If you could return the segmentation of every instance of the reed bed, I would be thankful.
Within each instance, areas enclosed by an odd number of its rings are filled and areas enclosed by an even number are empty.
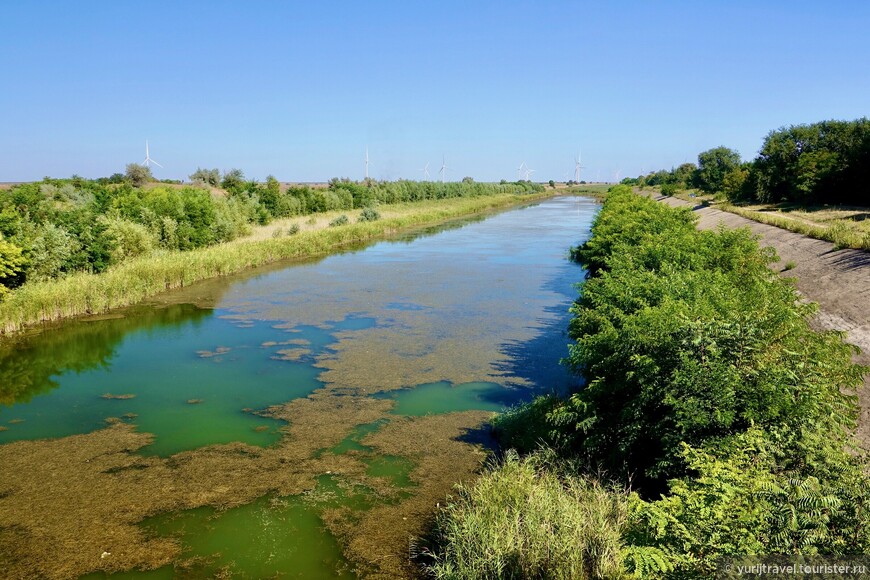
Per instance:
[[[424,570],[427,576],[442,580],[477,578],[545,578],[557,580],[577,580],[627,577],[623,563],[626,553],[623,535],[628,526],[631,500],[628,494],[608,488],[592,479],[563,471],[564,465],[545,451],[520,458],[510,450],[503,461],[495,465],[472,485],[457,485],[457,494],[438,516],[431,541],[434,545],[423,549]]]
[[[29,326],[77,316],[100,314],[116,308],[129,306],[168,290],[184,287],[205,279],[228,275],[281,260],[320,255],[344,246],[391,234],[411,227],[430,224],[551,196],[552,191],[538,194],[508,194],[401,204],[382,207],[385,217],[377,221],[352,223],[335,227],[302,231],[292,236],[259,238],[255,232],[252,236],[215,246],[189,251],[160,251],[121,263],[100,274],[77,273],[58,280],[25,284],[0,303],[0,334],[9,335]]]

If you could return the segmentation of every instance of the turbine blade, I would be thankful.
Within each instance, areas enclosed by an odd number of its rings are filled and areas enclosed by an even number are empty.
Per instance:
[[[159,167],[163,168],[163,166],[156,162],[157,161],[151,160],[151,162]]]

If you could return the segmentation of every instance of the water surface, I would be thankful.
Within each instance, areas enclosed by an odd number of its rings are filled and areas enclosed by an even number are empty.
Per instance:
[[[144,447],[93,453],[124,465],[81,475],[93,483],[64,500],[68,504],[49,506],[39,492],[38,480],[59,475],[44,460],[28,474],[0,472],[21,491],[0,492],[0,527],[21,525],[12,506],[27,504],[35,519],[43,511],[61,515],[45,534],[46,542],[89,542],[101,559],[70,564],[72,570],[105,570],[153,576],[230,573],[245,576],[329,577],[359,571],[397,573],[395,537],[406,542],[421,517],[407,517],[448,494],[451,480],[476,464],[443,441],[431,449],[411,435],[450,422],[442,418],[461,412],[495,412],[539,393],[569,388],[576,381],[557,363],[567,352],[567,314],[583,272],[566,258],[568,248],[586,239],[596,203],[580,198],[556,198],[528,207],[411,234],[312,262],[269,268],[198,286],[199,304],[173,303],[172,295],[106,319],[71,323],[0,346],[0,444],[31,439],[35,448],[9,447],[15,460],[26,465],[19,453],[47,456],[64,448],[65,436],[94,433],[118,422],[151,437]],[[122,517],[111,535],[98,522],[79,524],[74,532],[61,518],[98,497],[111,497],[118,485],[147,500],[124,499],[124,509],[107,506],[105,518]],[[252,502],[234,483],[250,472],[250,489],[273,490]],[[209,465],[195,472],[197,492],[175,482],[195,466]],[[384,537],[360,538],[361,530],[376,529],[376,518],[384,519]],[[34,538],[26,550],[49,559],[51,549]],[[240,457],[251,466],[236,475],[222,472]],[[66,478],[88,468],[59,460]],[[160,538],[173,539],[179,548],[170,564],[156,565],[175,549]],[[170,505],[200,506],[155,515]],[[467,428],[476,430],[479,414],[469,416]],[[208,446],[240,443],[252,447],[212,448]],[[153,551],[135,543],[155,540]],[[130,544],[108,546],[123,535]]]

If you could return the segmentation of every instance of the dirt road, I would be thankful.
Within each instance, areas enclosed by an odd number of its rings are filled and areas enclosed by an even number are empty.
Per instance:
[[[721,223],[733,228],[748,226],[755,233],[761,236],[760,244],[774,247],[781,261],[772,266],[781,270],[784,277],[797,278],[797,287],[806,298],[819,304],[819,312],[816,322],[820,328],[846,331],[850,342],[860,347],[862,351],[855,359],[863,365],[870,365],[870,252],[850,249],[837,250],[832,243],[814,239],[772,226],[763,224],[726,212],[698,205],[692,208],[699,218],[699,228],[714,229]],[[870,451],[870,373],[858,393],[861,408],[857,433],[858,441]],[[688,201],[653,195],[653,199],[672,206],[692,206]],[[793,269],[784,270],[786,264],[795,264]]]

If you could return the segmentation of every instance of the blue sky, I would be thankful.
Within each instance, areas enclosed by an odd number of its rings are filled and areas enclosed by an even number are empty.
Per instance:
[[[481,181],[516,178],[521,161],[535,169],[534,180],[563,179],[574,170],[572,158],[582,148],[585,179],[607,180],[695,160],[698,152],[720,145],[736,148],[746,160],[755,156],[766,133],[779,127],[828,119],[853,119],[870,114],[870,2],[743,1],[581,2],[450,1],[434,2],[124,1],[36,1],[0,3],[0,181],[21,181],[77,174],[92,178],[122,171],[128,162],[142,162],[147,138],[158,178],[185,178],[198,167],[240,168],[252,179],[272,174],[284,181],[324,181],[335,176],[363,178],[365,147],[369,147],[371,177],[420,179],[426,162],[434,179],[444,155],[450,180],[470,176]]]

